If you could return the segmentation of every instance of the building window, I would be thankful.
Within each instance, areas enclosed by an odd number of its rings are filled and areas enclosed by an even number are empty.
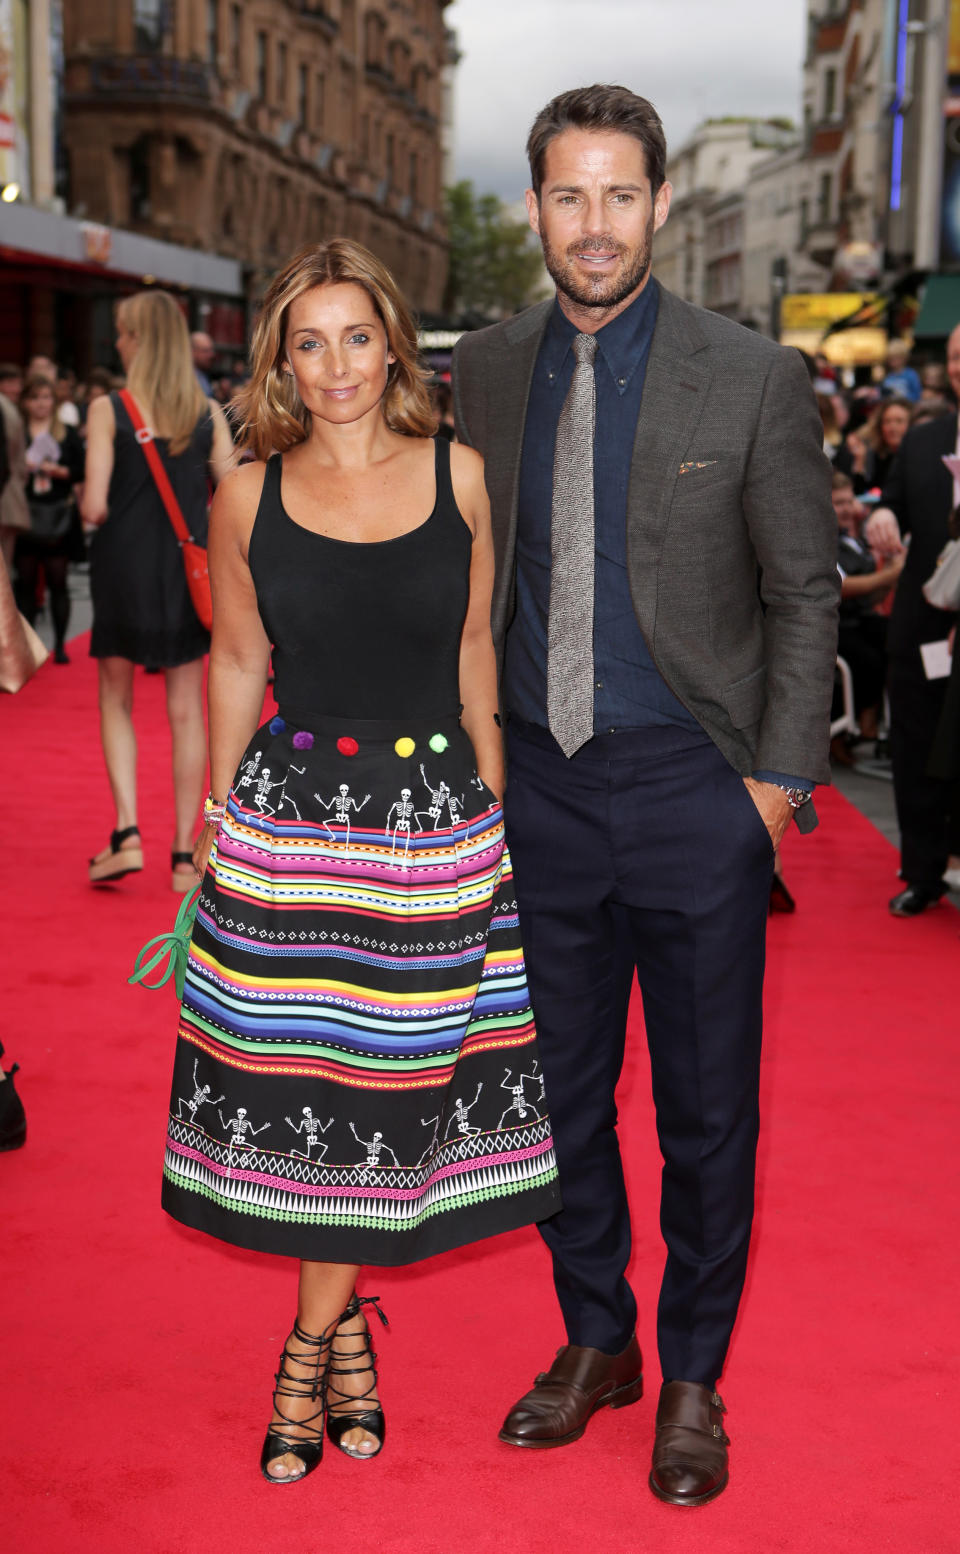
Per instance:
[[[256,95],[259,100],[265,101],[267,96],[267,35],[265,31],[258,31],[256,35]]]
[[[161,48],[167,23],[165,0],[134,0],[133,8],[134,36],[135,48],[141,52],[153,52]]]
[[[241,73],[242,17],[242,7],[238,4],[232,4],[230,10],[230,60],[233,74],[238,77]]]
[[[298,68],[298,94],[297,117],[299,125],[303,128],[307,128],[309,123],[309,67],[305,64],[301,63]]]
[[[287,93],[287,71],[288,49],[286,42],[281,41],[277,43],[276,54],[276,98],[279,105],[285,108]]]
[[[361,158],[368,163],[370,159],[370,117],[368,113],[364,113],[360,118],[359,131],[359,146]]]
[[[150,191],[151,187],[149,140],[147,136],[141,136],[130,148],[128,155],[129,167],[129,217],[131,221],[149,220],[151,213]]]
[[[801,245],[805,243],[809,232],[809,200],[805,197],[799,201],[799,213],[800,225],[799,240]]]
[[[315,86],[313,107],[314,127],[318,132],[322,132],[325,118],[325,76],[323,72],[316,72],[314,79]]]
[[[836,100],[837,76],[836,68],[826,68],[824,76],[823,105],[823,118],[829,120],[835,117],[837,104]]]
[[[207,0],[206,11],[207,59],[209,64],[216,68],[218,64],[219,50],[219,0]]]
[[[419,164],[417,152],[411,152],[409,160],[409,194],[412,201],[416,202],[418,198]]]
[[[818,220],[824,224],[829,223],[831,214],[832,194],[832,177],[830,173],[823,173],[820,178],[818,197]]]
[[[395,144],[394,135],[390,133],[386,135],[385,150],[386,177],[389,188],[393,186]]]

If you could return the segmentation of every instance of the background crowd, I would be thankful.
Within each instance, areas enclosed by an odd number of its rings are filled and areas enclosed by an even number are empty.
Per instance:
[[[843,593],[831,756],[836,764],[893,780],[902,845],[902,888],[889,904],[896,916],[914,916],[936,903],[947,888],[960,888],[960,668],[952,653],[954,616],[927,604],[921,589],[954,528],[960,485],[943,460],[957,454],[957,403],[960,393],[960,326],[941,355],[914,362],[909,341],[892,339],[883,362],[853,374],[820,355],[806,359],[823,422],[825,451],[834,466],[833,489]],[[180,579],[179,555],[118,400],[134,358],[120,350],[122,373],[98,366],[83,381],[45,355],[23,364],[0,363],[0,407],[7,476],[0,495],[0,545],[20,613],[31,624],[47,611],[56,665],[69,663],[70,575],[86,571],[110,502],[141,514],[150,507],[156,554],[102,564],[94,611],[92,652],[100,659],[102,739],[125,860],[135,864],[137,852],[132,684],[126,664],[167,672],[171,727],[179,747],[175,882],[189,883],[188,849],[193,797],[206,751],[199,728],[199,680],[189,696],[179,696],[180,669],[199,662],[208,642],[183,589],[168,619],[150,618],[150,589],[127,611],[140,619],[133,643],[109,625],[118,600],[130,598],[131,576],[149,577],[164,564]],[[178,340],[178,377],[189,377],[196,390],[194,428],[172,462],[183,469],[193,460],[184,495],[196,532],[204,534],[206,502],[227,461],[237,421],[231,404],[247,373],[243,362],[220,356],[209,334],[188,334],[179,309],[166,323]],[[95,504],[83,496],[90,430],[98,424],[97,401],[108,401],[111,448],[120,424],[119,458]],[[439,434],[454,437],[448,382],[436,381],[433,392]],[[92,865],[109,878],[128,870],[110,849]],[[779,874],[771,905],[793,910],[792,896]]]

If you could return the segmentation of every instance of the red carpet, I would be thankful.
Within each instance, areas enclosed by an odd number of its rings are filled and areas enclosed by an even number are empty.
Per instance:
[[[376,1465],[352,1463],[332,1449],[309,1483],[277,1491],[261,1481],[257,1465],[275,1359],[293,1313],[295,1265],[229,1250],[176,1227],[159,1212],[160,1169],[175,1025],[175,997],[125,985],[137,948],[174,918],[167,866],[171,808],[162,678],[137,677],[146,873],[98,895],[86,885],[85,860],[108,836],[111,815],[96,735],[95,681],[82,639],[68,668],[47,667],[21,695],[0,704],[7,787],[4,817],[3,1035],[29,1114],[28,1146],[0,1159],[3,1317],[0,1548],[13,1554],[292,1554],[319,1549],[397,1554],[565,1554],[565,1550],[732,1554],[892,1550],[933,1554],[960,1549],[956,1501],[958,1342],[957,1060],[960,917],[946,906],[915,921],[890,920],[885,903],[896,887],[894,853],[869,824],[832,791],[821,795],[819,832],[787,844],[786,868],[801,910],[771,923],[759,1213],[750,1281],[724,1384],[733,1441],[731,1487],[712,1507],[686,1512],[659,1505],[645,1488],[657,1387],[653,1311],[663,1253],[656,1229],[658,1170],[639,1006],[622,1091],[622,1137],[629,1162],[648,1394],[635,1408],[599,1415],[580,1444],[546,1454],[510,1450],[494,1438],[502,1415],[562,1341],[544,1252],[533,1230],[365,1283],[382,1297],[394,1329],[380,1341],[389,1437]]]

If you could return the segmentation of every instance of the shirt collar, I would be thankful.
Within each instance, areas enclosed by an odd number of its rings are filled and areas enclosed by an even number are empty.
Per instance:
[[[620,395],[626,392],[633,374],[643,360],[653,335],[659,303],[659,288],[652,278],[631,305],[597,333],[598,355],[602,357]],[[541,362],[551,386],[558,381],[567,355],[577,331],[555,300],[543,342]]]

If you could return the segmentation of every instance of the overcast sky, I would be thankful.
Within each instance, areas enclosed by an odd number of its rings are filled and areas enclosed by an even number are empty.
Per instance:
[[[730,114],[799,117],[806,0],[456,0],[445,12],[463,55],[456,82],[456,177],[472,179],[479,192],[493,191],[508,201],[519,199],[528,181],[523,149],[533,116],[552,96],[573,86],[602,82],[623,84],[650,98],[663,118],[669,147],[678,147],[704,117]]]

